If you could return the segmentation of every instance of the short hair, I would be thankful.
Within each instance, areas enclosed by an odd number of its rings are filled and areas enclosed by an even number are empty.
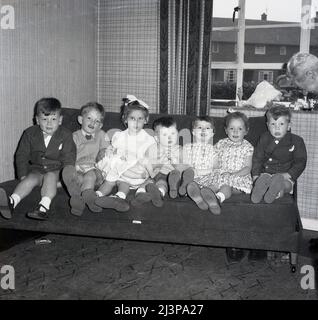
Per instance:
[[[101,114],[101,118],[104,119],[105,115],[105,111],[104,106],[96,102],[89,102],[87,103],[81,107],[80,111],[80,115],[83,116],[91,110],[95,110]]]
[[[241,119],[243,122],[247,131],[249,130],[249,122],[248,118],[244,113],[236,111],[236,112],[229,113],[225,118],[225,128],[227,128],[228,127],[231,120],[237,119]]]
[[[210,123],[213,130],[215,130],[215,124],[213,118],[212,118],[208,116],[199,116],[195,118],[192,122],[191,126],[192,130],[193,130],[195,126],[198,121],[202,121]]]
[[[287,64],[287,75],[293,78],[304,79],[308,70],[318,70],[318,58],[310,53],[298,52],[291,57]]]
[[[176,121],[173,117],[167,116],[169,117],[161,117],[157,119],[153,122],[153,130],[156,131],[159,126],[167,128],[169,128],[173,126],[177,127],[177,125]]]
[[[289,122],[290,122],[291,118],[291,114],[290,109],[286,107],[283,105],[277,104],[273,104],[271,108],[267,110],[266,114],[267,122],[272,118],[275,120],[282,116],[287,117]]]
[[[38,115],[43,114],[47,116],[53,113],[57,112],[61,112],[61,103],[58,99],[51,97],[45,97],[47,98],[42,98],[36,102],[34,108],[34,112],[35,116],[40,116]]]
[[[125,124],[126,121],[130,113],[136,110],[144,112],[143,113],[145,118],[148,119],[149,115],[149,110],[143,106],[136,100],[137,101],[128,102],[129,100],[125,98],[123,100],[124,102],[121,107],[121,118],[124,124]]]

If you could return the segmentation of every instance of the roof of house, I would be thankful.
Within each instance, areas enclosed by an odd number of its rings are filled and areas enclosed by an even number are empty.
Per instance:
[[[245,34],[245,43],[255,44],[259,44],[286,45],[293,45],[297,46],[300,42],[300,27],[294,26],[296,27],[291,26],[289,27],[280,27],[252,29],[246,29]],[[225,31],[212,31],[212,41],[223,42],[236,42],[237,36],[237,30]],[[284,25],[297,24],[297,22],[266,21],[250,19],[246,19],[245,22],[246,26],[253,25],[275,25],[279,24]],[[231,18],[223,18],[213,17],[213,27],[228,27],[232,26],[237,27],[237,18],[233,23]],[[311,30],[311,46],[318,46],[318,26]]]

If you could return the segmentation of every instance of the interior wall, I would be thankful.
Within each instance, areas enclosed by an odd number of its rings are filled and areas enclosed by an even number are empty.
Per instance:
[[[34,103],[43,96],[53,96],[59,99],[63,106],[77,108],[91,100],[96,100],[96,48],[97,14],[97,0],[0,0],[0,6],[11,5],[14,9],[15,20],[13,29],[0,29],[0,122],[0,182],[14,177],[13,156],[19,139],[24,129],[32,124],[32,119]]]
[[[122,102],[122,98],[128,94],[132,94],[144,101],[151,107],[151,112],[156,112],[158,109],[158,80],[159,26],[159,0],[99,0],[99,7],[97,49],[97,91],[98,101],[104,105],[107,111],[118,111]]]

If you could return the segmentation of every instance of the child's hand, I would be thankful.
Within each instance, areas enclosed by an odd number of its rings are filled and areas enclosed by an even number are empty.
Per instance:
[[[96,163],[97,163],[104,158],[106,152],[106,148],[102,149],[98,152],[98,153],[96,157]]]

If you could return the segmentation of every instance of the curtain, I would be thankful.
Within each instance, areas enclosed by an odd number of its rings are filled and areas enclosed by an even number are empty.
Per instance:
[[[210,52],[211,48],[210,44],[211,36],[213,0],[160,0],[160,58],[159,105],[160,113],[198,115],[205,115],[209,112],[210,98]]]

